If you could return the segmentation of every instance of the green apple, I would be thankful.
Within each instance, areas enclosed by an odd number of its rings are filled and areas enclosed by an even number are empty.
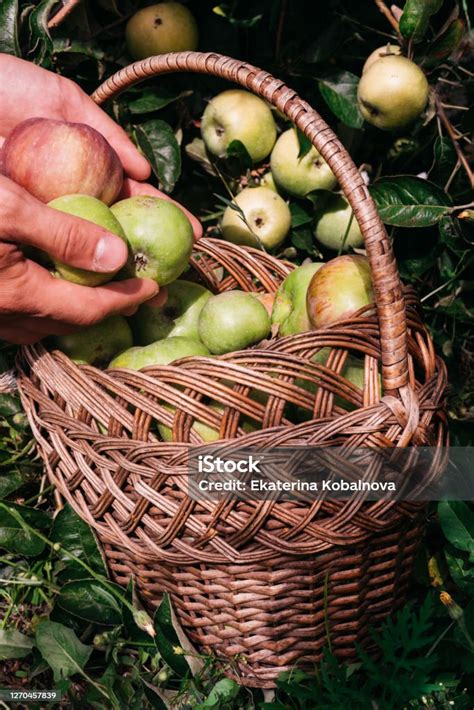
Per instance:
[[[264,305],[250,293],[235,290],[225,292],[210,298],[202,309],[199,320],[199,329],[200,339],[211,352],[218,355],[244,349],[268,337],[270,330],[270,318]]]
[[[126,242],[126,238],[123,229],[109,207],[95,197],[79,194],[72,194],[59,197],[49,202],[48,206],[60,211],[86,220],[102,227],[121,238]],[[60,277],[74,283],[89,286],[96,286],[111,280],[117,271],[109,273],[99,273],[72,267],[56,259],[52,258],[56,270]]]
[[[367,58],[363,66],[362,70],[362,74],[372,66],[374,62],[384,57],[388,56],[397,55],[401,55],[402,51],[400,46],[388,43],[386,45],[378,48],[371,53]]]
[[[236,197],[234,201],[240,210],[235,209],[235,206],[228,206],[225,210],[221,225],[222,235],[225,240],[236,244],[256,247],[261,246],[267,249],[272,249],[277,247],[283,242],[289,231],[291,224],[291,212],[286,202],[274,191],[265,187],[249,187],[242,190]]]
[[[221,157],[225,156],[227,148],[232,141],[237,140],[243,144],[255,164],[267,157],[272,149],[276,139],[276,125],[270,108],[263,100],[249,92],[237,89],[232,89],[223,92],[212,99],[207,106],[204,112],[201,123],[201,131],[207,150],[214,155]]]
[[[315,234],[316,239],[324,246],[335,251],[347,251],[351,248],[358,248],[362,247],[364,243],[364,239],[357,221],[353,215],[352,208],[344,197],[337,195],[331,195],[326,201],[323,208],[316,213]]]
[[[196,20],[188,8],[180,3],[176,2],[163,2],[143,8],[134,14],[127,23],[125,32],[126,42],[130,55],[136,60],[142,59],[159,54],[182,51],[193,51],[197,48],[199,35]]]
[[[263,174],[263,175],[260,179],[259,186],[268,188],[272,190],[278,194],[278,189],[271,171],[270,170]]]
[[[56,336],[52,339],[54,346],[65,353],[74,361],[81,364],[85,363],[104,367],[115,355],[133,346],[133,342],[131,330],[125,318],[117,315],[108,318],[92,326],[86,327],[72,334]]]
[[[113,205],[111,209],[124,231],[133,255],[123,273],[129,277],[152,278],[161,286],[166,285],[177,279],[187,267],[193,246],[193,231],[190,221],[184,212],[172,202],[158,197],[140,195],[123,200]]]
[[[401,128],[415,120],[425,109],[429,95],[429,85],[424,72],[413,62],[404,56],[390,55],[377,60],[363,73],[358,86],[358,103],[361,114],[367,122],[383,130],[389,130]]]
[[[272,325],[279,325],[278,335],[283,336],[291,335],[311,330],[311,324],[307,315],[306,296],[309,284],[314,274],[324,264],[320,263],[308,263],[294,269],[284,280],[277,291],[271,316]]]
[[[112,360],[109,365],[110,368],[125,368],[137,370],[152,365],[166,365],[176,360],[191,356],[210,356],[209,350],[200,341],[178,336],[173,336],[142,347],[132,347],[126,350]]]
[[[178,336],[199,340],[198,325],[199,316],[204,305],[212,294],[209,290],[198,284],[183,280],[176,280],[167,287],[167,301],[162,307],[153,307],[143,304],[132,318],[131,323],[135,341],[139,345],[147,345],[164,338]]]
[[[279,137],[271,153],[270,165],[272,174],[277,186],[297,197],[303,197],[311,191],[319,189],[331,190],[337,185],[337,180],[330,168],[313,146],[304,156],[299,157],[300,147],[297,133],[294,128],[290,128]]]
[[[314,328],[323,328],[335,322],[350,318],[356,311],[364,306],[373,302],[374,298],[370,266],[367,258],[360,255],[344,255],[335,258],[324,264],[314,275],[309,284],[307,292],[307,309],[309,320]]]
[[[201,441],[209,443],[217,441],[221,438],[219,430],[203,422],[196,419],[191,426],[192,430]],[[165,425],[166,424],[159,423],[157,428],[162,439],[167,442],[173,440],[173,433],[172,428]],[[243,419],[241,423],[241,428],[244,433],[249,433],[256,430],[256,425],[247,419]],[[223,407],[217,404],[210,403],[208,407],[222,416],[224,412]],[[176,409],[170,405],[165,405],[165,408],[172,412]]]

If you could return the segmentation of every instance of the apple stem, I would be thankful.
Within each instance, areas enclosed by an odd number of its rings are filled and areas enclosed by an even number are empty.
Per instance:
[[[388,21],[396,31],[398,35],[400,34],[399,29],[399,24],[395,17],[385,4],[383,0],[374,0],[376,5],[381,13],[385,16]]]

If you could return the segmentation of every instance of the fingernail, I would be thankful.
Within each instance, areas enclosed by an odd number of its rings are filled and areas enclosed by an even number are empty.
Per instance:
[[[100,239],[95,250],[93,265],[93,270],[99,272],[111,272],[117,270],[123,266],[128,256],[128,252],[126,244],[118,237],[111,234],[107,234]]]
[[[146,305],[152,307],[158,308],[164,306],[167,300],[168,296],[168,292],[166,287],[162,287],[156,295],[146,301]]]

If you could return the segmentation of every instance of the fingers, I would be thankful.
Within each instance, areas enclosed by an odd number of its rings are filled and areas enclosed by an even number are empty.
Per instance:
[[[111,315],[128,313],[157,294],[160,287],[153,281],[148,279],[131,279],[92,288],[74,284],[64,280],[55,278],[39,265],[29,261],[25,280],[29,285],[29,289],[21,304],[23,312],[29,315],[53,320],[58,324],[80,326],[92,325]]]
[[[0,236],[18,242],[39,248],[54,258],[71,266],[103,273],[114,273],[124,265],[128,256],[128,249],[123,240],[91,222],[69,215],[44,205],[25,190],[7,178],[0,176]]]
[[[117,124],[82,91],[79,87],[68,80],[64,80],[72,85],[77,95],[79,106],[79,112],[73,108],[74,115],[69,120],[88,124],[97,130],[108,140],[119,156],[126,174],[137,180],[145,180],[149,177],[151,169],[149,164],[145,157],[141,155],[124,130]]]
[[[201,224],[197,218],[183,206],[164,193],[158,190],[151,185],[145,183],[141,183],[131,179],[125,178],[123,186],[119,199],[123,199],[137,195],[147,195],[159,197],[170,201],[177,205],[186,215],[190,221],[193,228],[194,236],[196,240],[202,237],[203,231]]]

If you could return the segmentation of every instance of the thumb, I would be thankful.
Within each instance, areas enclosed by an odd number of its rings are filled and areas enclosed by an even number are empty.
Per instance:
[[[9,185],[5,185],[3,177],[0,191],[3,195],[5,188],[9,191],[8,210],[3,210],[0,206],[0,233],[17,242],[36,247],[44,251],[52,257],[73,267],[104,273],[118,271],[125,263],[128,256],[128,245],[119,237],[87,220],[72,216],[44,205],[25,190],[8,180]]]

